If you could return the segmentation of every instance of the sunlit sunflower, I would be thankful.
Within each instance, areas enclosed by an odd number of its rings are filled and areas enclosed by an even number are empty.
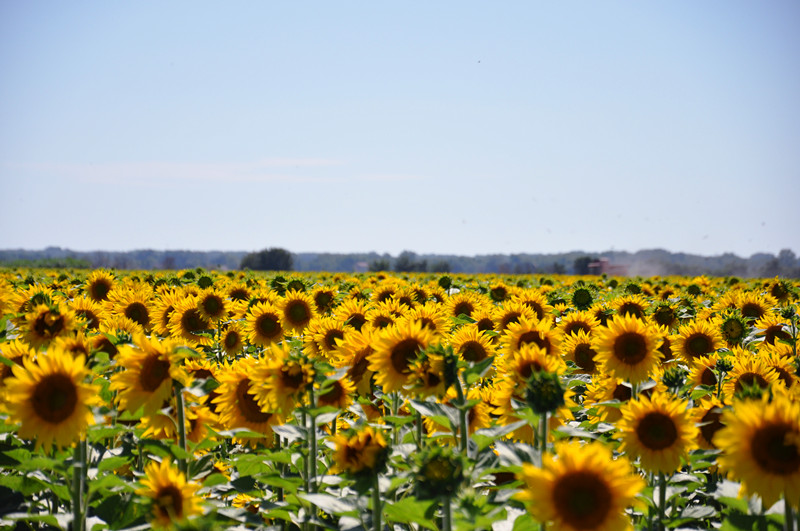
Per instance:
[[[205,289],[198,295],[197,302],[197,308],[202,318],[212,323],[216,323],[227,317],[229,309],[229,302],[222,291],[213,287]]]
[[[315,317],[309,324],[303,337],[304,351],[310,357],[318,357],[327,360],[333,359],[338,342],[342,341],[344,336],[344,326],[342,322],[331,316]]]
[[[679,327],[677,333],[672,336],[672,349],[680,358],[690,364],[697,358],[711,354],[723,347],[724,343],[718,327],[714,326],[713,322],[697,319],[689,323]]]
[[[559,337],[553,327],[552,321],[548,319],[544,320],[530,319],[526,317],[521,317],[518,322],[509,324],[504,331],[501,337],[501,343],[504,354],[509,354],[518,350],[524,345],[529,344],[534,344],[545,350],[550,355],[557,355],[559,351]]]
[[[593,331],[600,327],[600,323],[596,317],[589,311],[574,311],[568,313],[559,320],[557,328],[563,335],[574,335],[581,331],[590,336]]]
[[[318,391],[316,399],[318,407],[330,406],[345,411],[353,402],[355,394],[355,386],[351,379],[345,375],[344,377],[330,381]]]
[[[768,366],[764,358],[739,347],[735,347],[731,351],[733,362],[733,369],[729,372],[727,380],[722,384],[722,393],[728,400],[733,399],[736,393],[747,387],[756,385],[762,389],[778,382],[780,378],[779,373],[773,368]]]
[[[678,308],[676,304],[670,301],[660,301],[649,308],[649,319],[660,326],[672,329],[676,327],[679,323],[678,312]]]
[[[112,374],[110,389],[118,392],[117,399],[120,405],[120,409],[135,412],[142,406],[145,415],[150,415],[157,411],[171,395],[173,390],[173,382],[178,382],[184,386],[189,386],[191,379],[183,367],[182,360],[185,355],[178,350],[180,343],[171,339],[160,340],[139,335],[134,338],[135,345],[124,345],[119,348],[119,353],[116,358],[117,365],[124,370]]]
[[[77,297],[70,302],[71,307],[79,321],[83,322],[87,330],[94,330],[98,329],[105,315],[105,310],[102,304],[87,297]]]
[[[649,303],[646,298],[639,294],[628,294],[616,298],[611,301],[611,306],[616,312],[617,316],[630,316],[635,317],[641,320],[645,320],[645,315],[649,307]]]
[[[85,382],[90,373],[82,356],[74,357],[60,349],[52,348],[45,353],[40,353],[35,360],[29,356],[22,357],[23,364],[13,366],[13,376],[5,380],[5,399],[10,423],[19,425],[18,432],[19,437],[35,441],[36,448],[44,447],[47,453],[52,446],[67,447],[85,436],[88,426],[95,422],[90,407],[96,404],[99,387]]]
[[[233,321],[223,325],[220,334],[220,345],[227,355],[231,357],[235,357],[241,353],[245,346],[247,336],[243,324],[239,321]]]
[[[287,292],[283,298],[278,303],[278,308],[280,311],[281,324],[285,330],[292,332],[296,335],[302,335],[310,322],[317,315],[314,302],[310,294],[306,292],[292,290]]]
[[[367,327],[360,330],[346,328],[343,340],[337,347],[334,365],[338,367],[348,367],[346,377],[352,382],[360,396],[372,396],[371,381],[373,373],[369,368],[368,356],[373,352],[372,343],[372,330]]]
[[[285,332],[281,320],[281,314],[279,309],[274,304],[263,302],[251,306],[246,315],[246,324],[247,337],[250,343],[256,345],[265,346],[283,339]]]
[[[165,528],[174,529],[177,525],[184,524],[191,517],[202,513],[201,498],[196,494],[201,486],[193,482],[187,481],[184,474],[170,464],[170,460],[166,459],[161,462],[151,462],[145,468],[145,478],[141,481],[143,488],[137,490],[137,494],[150,499],[151,511],[151,525],[158,529]]]
[[[777,301],[768,294],[761,294],[751,291],[740,291],[737,297],[737,306],[740,310],[743,317],[750,322],[760,319],[768,312],[777,305]]]
[[[446,390],[445,361],[443,355],[432,353],[428,353],[419,357],[410,364],[410,373],[408,391],[409,396],[419,397],[423,399],[430,396],[434,396],[438,398],[442,397]]]
[[[48,305],[41,304],[34,307],[25,317],[24,338],[29,344],[35,348],[49,345],[54,339],[72,334],[75,329],[77,322],[76,314],[65,304],[60,305],[53,303]]]
[[[773,312],[768,312],[756,321],[753,326],[758,331],[756,335],[763,338],[764,344],[774,345],[776,341],[780,340],[787,341],[791,341],[791,335],[788,330],[788,320],[781,317],[780,314]]]
[[[715,368],[720,356],[716,354],[708,356],[702,356],[695,359],[690,365],[690,371],[688,379],[695,387],[701,385],[715,387],[718,383],[718,379]]]
[[[714,438],[717,432],[724,426],[721,421],[723,411],[725,407],[723,403],[714,396],[711,396],[700,400],[691,411],[694,422],[698,429],[697,445],[701,448],[708,449],[715,449]]]
[[[626,384],[625,380],[600,373],[594,377],[587,387],[583,404],[592,422],[603,422],[614,424],[622,418],[620,406],[608,404],[611,400],[616,400],[623,404],[632,399],[632,389],[630,384]]]
[[[313,383],[315,375],[313,364],[304,356],[295,354],[287,343],[273,344],[268,347],[263,360],[255,366],[250,375],[251,379],[255,383],[252,392],[260,406],[266,410],[289,414],[296,405],[303,402],[305,393],[309,386]]]
[[[405,320],[377,332],[373,337],[373,351],[368,356],[369,369],[375,373],[376,382],[387,392],[397,391],[407,384],[411,373],[411,364],[416,358],[419,352],[433,343],[436,337],[428,328],[423,326],[420,322]]]
[[[453,294],[448,297],[444,306],[444,310],[447,316],[455,318],[463,315],[470,318],[476,311],[488,305],[488,301],[477,292],[469,290],[464,290]]]
[[[721,469],[730,473],[734,479],[741,481],[742,485],[740,493],[749,495],[756,494],[762,498],[765,508],[773,505],[783,494],[786,501],[796,509],[800,507],[800,402],[792,401],[781,395],[777,395],[770,403],[767,399],[734,402],[732,409],[724,411],[722,418],[724,426],[714,437],[714,442],[723,453],[717,459]]]
[[[594,348],[596,352],[595,360],[601,364],[607,372],[616,377],[622,378],[632,383],[636,383],[646,380],[663,355],[658,349],[662,338],[658,328],[654,325],[630,316],[616,316],[609,321],[607,328],[599,329],[593,339]]]
[[[437,335],[443,335],[449,332],[451,323],[448,319],[444,307],[438,303],[432,302],[415,306],[405,315],[405,318],[419,321]]]
[[[574,334],[566,334],[562,336],[561,345],[561,353],[565,360],[570,361],[576,364],[578,368],[575,372],[583,374],[594,374],[598,372],[598,365],[595,359],[597,354],[596,350],[593,347],[591,337],[583,330],[579,330]]]
[[[153,331],[162,336],[170,336],[170,331],[169,326],[171,317],[176,307],[183,299],[184,295],[176,290],[166,290],[152,300],[149,308],[152,319],[152,325]]]
[[[455,353],[462,359],[469,362],[479,362],[487,358],[495,355],[496,349],[492,336],[479,329],[477,323],[465,325],[455,330],[449,339]]]
[[[610,450],[598,442],[582,445],[578,442],[556,443],[555,456],[548,454],[544,457],[541,469],[525,462],[520,477],[524,482],[523,490],[514,497],[524,503],[534,518],[547,524],[548,528],[567,531],[612,531],[634,529],[626,512],[627,507],[637,504],[636,497],[647,484],[633,469],[625,457],[614,458]]]
[[[791,389],[796,385],[800,384],[800,377],[797,371],[798,364],[790,357],[783,356],[777,349],[771,348],[765,348],[759,350],[758,356],[763,360],[766,365],[776,371],[780,380],[787,389]]]
[[[36,351],[30,345],[23,341],[18,339],[13,340],[0,343],[0,354],[12,364],[0,363],[0,409],[4,403],[2,392],[5,386],[5,381],[13,375],[13,367],[18,365],[22,367],[26,358],[34,359],[36,355]]]
[[[187,296],[176,303],[175,307],[170,316],[168,328],[172,337],[182,340],[192,346],[212,345],[214,341],[209,332],[212,326],[210,322],[203,317],[202,313],[198,310],[197,306],[198,300],[193,296]]]
[[[687,402],[665,393],[655,392],[651,397],[641,396],[629,401],[621,407],[622,418],[617,424],[622,443],[619,450],[640,459],[641,467],[648,471],[670,474],[680,466],[681,461],[695,445],[697,433]]]
[[[522,289],[514,292],[510,299],[510,302],[517,302],[529,307],[534,313],[537,320],[544,320],[546,316],[549,316],[553,309],[546,296],[543,292],[535,289]]]
[[[362,326],[367,322],[367,316],[368,305],[366,301],[353,298],[348,298],[335,308],[333,312],[334,316],[345,325],[355,328],[357,330],[361,330]]]
[[[58,338],[52,343],[52,347],[55,348],[60,349],[75,356],[83,355],[85,359],[89,359],[92,353],[92,346],[88,338],[82,333],[75,333],[77,334]]]
[[[110,293],[114,287],[115,283],[115,277],[110,272],[103,270],[95,270],[88,277],[85,284],[85,291],[91,299],[98,302],[107,300]]]
[[[217,371],[216,376],[221,385],[214,390],[219,394],[213,401],[217,409],[220,424],[227,429],[247,428],[247,430],[263,434],[263,438],[233,437],[235,441],[255,446],[261,443],[269,447],[274,443],[272,426],[282,424],[283,416],[274,411],[263,408],[259,405],[254,394],[254,385],[250,378],[259,363],[255,358],[240,358],[229,364],[224,365]]]
[[[139,285],[138,289],[121,287],[111,292],[105,304],[108,314],[112,317],[124,317],[136,323],[139,332],[149,332],[152,324],[152,320],[150,314],[149,305],[152,298],[152,291],[148,289],[142,289]]]
[[[378,473],[383,469],[387,461],[389,452],[386,440],[382,432],[375,429],[371,426],[365,426],[358,430],[346,434],[339,433],[331,439],[335,449],[333,457],[334,465],[332,472],[342,472],[353,475]]]

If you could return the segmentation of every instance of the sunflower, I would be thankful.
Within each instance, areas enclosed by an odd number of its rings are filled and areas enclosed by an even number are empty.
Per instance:
[[[247,325],[246,327],[248,340],[251,344],[263,346],[267,346],[272,343],[278,342],[284,338],[285,331],[281,322],[281,317],[280,310],[273,304],[266,302],[261,302],[253,305],[248,311],[246,318]]]
[[[386,440],[382,432],[375,429],[371,426],[367,426],[347,434],[337,434],[332,440],[335,449],[333,457],[334,465],[332,472],[344,472],[351,475],[357,475],[379,473],[385,466],[389,452]]]
[[[703,356],[696,359],[690,365],[689,381],[696,387],[701,385],[713,387],[717,387],[718,381],[717,375],[715,369],[720,356],[715,353],[709,356]]]
[[[223,326],[220,333],[220,345],[228,356],[234,357],[240,354],[244,348],[247,337],[242,323],[237,321],[232,321]]]
[[[206,288],[198,295],[197,308],[202,318],[212,323],[217,323],[228,315],[229,303],[226,299],[225,295],[218,289],[214,288]]]
[[[708,449],[716,449],[714,442],[714,438],[717,432],[724,426],[721,421],[724,408],[724,404],[714,396],[702,399],[692,410],[692,416],[695,423],[698,427],[697,445],[701,448]]]
[[[346,328],[343,340],[337,347],[334,363],[336,367],[348,367],[346,375],[353,384],[360,396],[368,396],[372,395],[371,382],[373,371],[368,369],[369,364],[368,357],[373,351],[372,346],[372,332],[370,328],[365,328],[358,330]]]
[[[76,315],[67,305],[48,304],[40,304],[34,307],[25,317],[24,338],[32,347],[37,348],[49,345],[55,338],[64,337],[72,333],[76,325]]]
[[[36,350],[22,340],[15,339],[0,344],[0,354],[12,364],[0,363],[0,392],[4,389],[6,379],[10,378],[13,374],[13,366],[23,366],[25,359],[34,359],[36,355]],[[0,393],[0,405],[4,404]]]
[[[87,330],[94,330],[98,329],[103,320],[105,313],[103,305],[87,297],[77,297],[69,303],[72,309],[79,320],[84,322]]]
[[[344,326],[342,322],[330,316],[315,317],[309,324],[303,337],[304,351],[309,357],[320,357],[324,359],[329,360],[334,357],[337,344],[344,338]]]
[[[533,289],[525,289],[515,292],[509,301],[520,303],[529,308],[534,312],[536,319],[543,320],[552,312],[553,308],[548,302],[547,298],[541,291]]]
[[[69,336],[57,338],[52,344],[53,348],[58,348],[75,356],[82,355],[88,360],[90,358],[92,351],[92,347],[90,342],[83,333],[77,333],[77,334]]]
[[[779,381],[780,377],[778,372],[767,364],[764,358],[739,347],[735,347],[731,352],[734,357],[732,370],[729,372],[727,381],[722,385],[722,392],[725,397],[732,399],[736,393],[742,391],[747,387],[753,386],[757,385],[760,389],[765,389],[771,385]]]
[[[646,298],[638,294],[630,294],[615,298],[611,302],[611,307],[615,310],[617,315],[622,316],[632,316],[641,320],[645,320],[645,315],[649,307],[649,304]]]
[[[761,294],[750,291],[743,291],[738,294],[737,299],[737,306],[740,310],[743,317],[749,321],[754,321],[762,318],[772,308],[777,307],[777,302],[772,296],[765,294]]]
[[[577,334],[567,334],[562,337],[561,344],[562,355],[566,360],[571,361],[576,364],[578,368],[576,372],[582,374],[594,374],[598,372],[598,367],[595,358],[597,354],[596,350],[592,347],[592,338],[583,330],[578,330]]]
[[[228,365],[224,365],[217,371],[216,376],[221,385],[214,390],[219,394],[211,403],[216,406],[220,424],[227,429],[244,428],[251,431],[263,434],[263,438],[240,438],[234,437],[234,441],[246,443],[255,447],[259,442],[271,447],[274,442],[272,426],[282,423],[283,417],[276,412],[260,407],[254,395],[254,384],[249,377],[257,368],[258,360],[251,358],[241,358]]]
[[[660,326],[670,329],[675,328],[679,323],[677,305],[669,301],[660,301],[650,308],[649,315],[649,319]]]
[[[663,354],[658,350],[661,342],[661,334],[656,326],[630,316],[616,316],[609,321],[607,328],[601,328],[593,338],[593,346],[597,353],[595,358],[611,375],[625,379],[632,383],[638,383],[647,379],[652,371],[658,364]]]
[[[754,327],[757,331],[757,337],[763,337],[764,343],[771,345],[780,340],[787,341],[791,341],[791,334],[787,331],[788,325],[787,320],[782,318],[779,313],[769,312],[754,322]]]
[[[154,528],[174,528],[176,524],[183,524],[191,517],[202,512],[200,497],[196,493],[200,489],[200,485],[193,482],[188,482],[184,474],[170,464],[170,460],[166,459],[160,463],[156,462],[149,463],[145,468],[145,477],[142,481],[143,488],[137,490],[137,494],[149,498],[152,508],[152,518],[150,522]]]
[[[518,350],[524,345],[529,344],[534,344],[545,350],[548,355],[556,355],[559,351],[559,339],[550,320],[538,320],[521,317],[518,322],[509,324],[504,331],[501,340],[504,353],[509,354]]]
[[[757,494],[763,499],[766,508],[771,506],[784,494],[786,502],[795,508],[800,508],[800,403],[777,394],[771,402],[766,399],[758,400],[735,401],[732,408],[723,412],[722,421],[725,427],[715,434],[714,442],[723,453],[717,458],[720,468],[742,482],[741,494]]]
[[[576,334],[581,331],[590,336],[593,331],[600,327],[600,322],[590,311],[573,311],[562,317],[558,323],[557,328],[564,335]]]
[[[315,373],[313,365],[307,358],[294,354],[291,348],[287,343],[273,344],[268,347],[264,358],[253,370],[250,375],[256,387],[251,391],[260,406],[266,410],[289,414],[296,404],[302,402],[306,390],[313,384]]]
[[[139,335],[134,338],[134,345],[124,345],[119,348],[119,353],[116,358],[118,366],[124,370],[112,374],[110,389],[118,392],[117,398],[121,409],[135,412],[143,406],[145,415],[150,415],[156,412],[172,394],[174,382],[178,382],[184,386],[190,386],[191,378],[182,366],[183,355],[178,350],[180,343],[171,339],[160,340]]]
[[[712,322],[697,319],[689,323],[678,328],[678,333],[672,336],[672,348],[675,353],[686,362],[691,363],[697,358],[708,355],[713,353],[723,346],[723,340],[719,330]]]
[[[496,307],[493,311],[492,317],[497,331],[502,333],[510,325],[518,322],[521,318],[525,317],[531,320],[537,319],[536,314],[532,308],[522,303],[509,300],[501,306]]]
[[[463,360],[469,362],[479,362],[487,358],[495,355],[496,351],[492,337],[485,332],[479,329],[477,323],[465,325],[457,329],[450,337],[450,342],[455,353]]]
[[[297,335],[302,335],[305,329],[316,314],[315,304],[311,295],[305,292],[290,290],[285,295],[278,303],[282,326],[285,330],[290,331]]]
[[[377,332],[374,337],[372,346],[374,350],[368,356],[369,368],[376,374],[376,381],[386,393],[399,390],[408,383],[411,372],[411,364],[416,358],[419,352],[423,350],[433,343],[436,337],[430,330],[417,321],[401,320],[396,324]]]
[[[335,308],[333,312],[335,317],[340,320],[343,324],[354,328],[361,331],[362,326],[367,323],[367,314],[368,306],[366,301],[353,298],[348,298]]]
[[[327,383],[320,391],[317,395],[317,407],[323,407],[328,406],[335,407],[345,412],[353,402],[353,397],[355,393],[355,386],[351,379],[345,375],[344,377],[328,381]]]
[[[619,450],[640,458],[641,467],[648,471],[670,474],[680,466],[681,458],[686,456],[693,447],[697,437],[697,431],[688,408],[688,402],[665,393],[655,392],[651,397],[641,396],[624,404],[621,408],[622,418],[617,424],[622,443]]]
[[[149,310],[152,317],[152,325],[153,331],[162,336],[170,336],[170,331],[169,326],[171,317],[177,305],[183,300],[184,296],[178,290],[167,290],[151,301]]]
[[[614,424],[622,418],[619,407],[605,404],[612,400],[616,400],[623,404],[630,400],[633,395],[632,388],[623,379],[610,376],[606,374],[601,373],[593,377],[592,382],[587,385],[583,406],[587,410],[589,418],[592,422],[603,422]]]
[[[748,335],[750,328],[738,309],[732,309],[715,318],[714,322],[718,327],[721,336],[729,348],[730,347],[741,345],[744,340]]]
[[[420,321],[424,326],[430,329],[433,333],[441,335],[448,333],[451,324],[444,309],[440,304],[434,302],[430,302],[412,308],[404,317],[408,319]]]
[[[122,316],[136,323],[140,332],[149,332],[152,322],[149,307],[149,302],[152,298],[152,292],[149,290],[126,288],[119,288],[110,293],[105,305],[110,316],[115,317]]]
[[[90,373],[83,356],[75,357],[57,348],[51,348],[48,352],[39,354],[35,360],[29,356],[22,357],[23,364],[13,366],[13,376],[5,380],[5,400],[10,422],[19,424],[18,435],[25,439],[35,439],[36,450],[43,446],[47,453],[52,446],[61,447],[71,446],[74,442],[85,437],[88,426],[95,422],[90,407],[96,404],[99,387],[85,382]]]
[[[556,443],[555,457],[549,454],[545,455],[541,469],[525,462],[520,477],[524,483],[523,490],[514,497],[526,504],[532,516],[552,528],[567,531],[591,530],[596,531],[606,531],[632,529],[632,524],[626,513],[627,508],[637,503],[636,498],[646,485],[645,481],[635,473],[627,459],[623,457],[615,459],[609,449],[598,442],[582,445],[578,442]]]
[[[776,371],[780,380],[788,390],[800,382],[800,378],[797,372],[797,367],[796,363],[792,358],[781,355],[778,350],[765,348],[760,350],[758,355],[762,358],[766,365]]]
[[[191,346],[200,346],[213,344],[214,340],[207,333],[211,328],[211,324],[203,316],[197,307],[198,301],[194,296],[187,296],[177,302],[170,316],[168,328],[172,337],[181,339],[186,342]]]
[[[477,310],[487,306],[487,302],[482,296],[475,292],[464,290],[449,296],[445,303],[445,312],[447,316],[455,318],[463,315],[470,318]]]
[[[85,290],[88,296],[93,300],[98,302],[107,300],[110,293],[114,287],[115,281],[115,277],[109,272],[102,270],[95,270],[88,277],[85,284]]]

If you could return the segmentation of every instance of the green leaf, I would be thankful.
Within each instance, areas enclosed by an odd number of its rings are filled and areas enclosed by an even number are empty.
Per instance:
[[[300,494],[299,496],[327,513],[335,515],[339,515],[357,510],[357,506],[350,500],[325,494]]]
[[[541,525],[535,521],[527,511],[522,514],[515,519],[513,527],[513,531],[539,531]]]
[[[111,457],[101,460],[97,467],[99,472],[118,469],[129,463],[131,459],[127,457],[115,456],[117,457]]]
[[[435,502],[432,500],[422,501],[411,497],[407,497],[395,503],[387,503],[384,507],[384,513],[391,522],[410,524],[414,523],[429,529],[436,530],[438,525],[427,515],[432,515],[432,507]]]
[[[25,496],[29,496],[49,489],[51,486],[44,482],[34,478],[26,476],[20,476],[4,475],[0,477],[0,485],[21,493]]]
[[[220,473],[212,473],[207,477],[203,480],[202,484],[203,488],[208,488],[229,483],[229,479],[224,475]]]
[[[463,377],[466,384],[470,386],[482,378],[492,365],[494,361],[494,357],[488,357],[463,370]]]
[[[519,428],[528,424],[526,421],[518,421],[513,423],[494,427],[476,430],[472,437],[473,440],[477,443],[479,451],[485,449],[499,439]]]

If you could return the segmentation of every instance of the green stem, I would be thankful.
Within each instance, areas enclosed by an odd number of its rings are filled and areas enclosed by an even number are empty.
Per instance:
[[[415,428],[417,448],[418,452],[422,447],[422,435],[423,431],[422,418],[420,411],[415,411]]]
[[[382,510],[379,483],[379,475],[377,471],[373,471],[372,503],[373,519],[373,531],[382,531]]]
[[[179,441],[178,439],[179,447],[185,452],[187,452],[186,432],[185,421],[184,401],[182,391],[183,393],[183,387],[177,380],[174,384],[174,392],[176,400],[177,424]],[[178,460],[179,469],[188,477],[188,464],[186,459],[182,455]]]
[[[451,499],[449,495],[442,496],[442,502],[443,520],[442,531],[451,531],[452,529]]]
[[[548,412],[543,412],[539,419],[540,427],[539,425],[540,445],[542,459],[547,451],[548,423]]]
[[[785,520],[784,525],[784,531],[794,531],[794,519],[791,505],[786,495],[784,495],[784,516]]]
[[[72,510],[73,512],[73,531],[83,531],[85,526],[82,509],[83,505],[82,498],[83,494],[86,463],[86,448],[82,440],[77,442],[74,451],[73,474]]]
[[[459,411],[460,445],[460,451],[468,457],[468,440],[469,436],[468,413],[466,406],[466,399],[461,384],[460,380],[456,378],[455,386],[458,394],[459,408],[458,406]]]
[[[309,484],[310,492],[316,492],[316,488],[315,481],[316,477],[317,451],[316,416],[314,414],[310,414],[310,425],[309,430],[310,447],[308,460],[309,480]],[[309,396],[310,408],[313,410],[315,406],[315,399],[313,385],[309,386]]]
[[[278,487],[277,494],[277,501],[281,503],[284,499],[284,491],[283,487]],[[281,438],[279,434],[275,434],[275,447],[279,453],[281,449]],[[283,478],[285,469],[283,464],[280,464],[279,467],[281,478]]]
[[[658,507],[659,529],[665,529],[666,523],[665,524],[666,515],[665,517],[666,501],[666,489],[667,483],[665,474],[663,472],[659,472],[659,500]]]
[[[395,391],[391,395],[391,412],[392,416],[396,418],[398,414],[399,410],[399,393]],[[396,421],[394,422],[392,424],[392,433],[393,445],[396,446],[399,444],[399,435]]]

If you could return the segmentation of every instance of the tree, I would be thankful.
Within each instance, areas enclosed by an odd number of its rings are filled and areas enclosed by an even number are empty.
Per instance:
[[[274,248],[265,249],[255,253],[248,254],[241,260],[240,269],[249,269],[259,271],[291,271],[293,266],[293,258],[291,253],[285,249],[272,247]]]
[[[586,275],[590,274],[589,264],[598,260],[589,256],[582,256],[575,259],[573,263],[574,274],[579,275]]]

